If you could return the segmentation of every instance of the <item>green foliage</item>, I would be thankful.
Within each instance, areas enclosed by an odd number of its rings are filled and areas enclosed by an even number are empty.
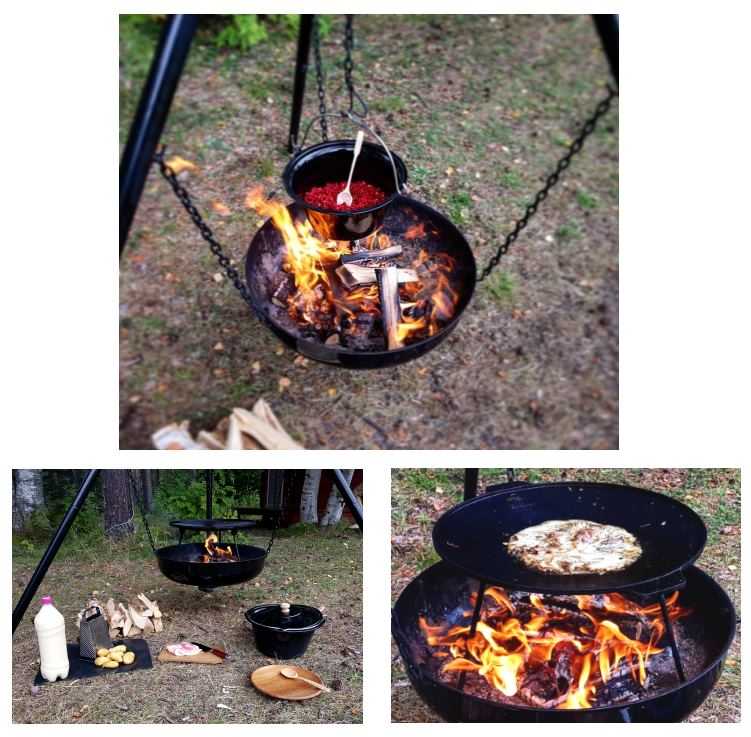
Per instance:
[[[510,170],[505,172],[501,175],[500,182],[502,186],[511,189],[517,189],[521,187],[522,183],[521,178],[517,172],[512,170]]]
[[[266,28],[259,20],[258,15],[232,15],[230,23],[215,37],[216,46],[228,48],[235,48],[245,51],[268,38],[268,32]]]
[[[451,193],[448,198],[448,209],[451,220],[458,225],[464,224],[468,221],[469,215],[469,209],[472,204],[471,196],[465,192]]]

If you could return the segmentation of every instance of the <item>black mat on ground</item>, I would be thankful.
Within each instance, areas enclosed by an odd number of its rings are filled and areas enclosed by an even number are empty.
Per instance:
[[[98,667],[91,661],[80,658],[79,644],[67,644],[68,656],[70,664],[69,673],[66,681],[106,675],[130,672],[134,670],[153,667],[150,651],[147,642],[142,639],[127,639],[114,641],[114,645],[124,644],[131,651],[135,653],[136,659],[132,665],[121,665],[116,669]],[[40,670],[35,677],[34,684],[40,685],[49,683],[42,676]]]

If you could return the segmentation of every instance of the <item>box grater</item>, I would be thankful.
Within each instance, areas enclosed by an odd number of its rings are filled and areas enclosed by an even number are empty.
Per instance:
[[[113,644],[109,634],[109,627],[101,609],[96,606],[91,606],[84,611],[80,626],[79,641],[80,657],[85,659],[94,660],[98,649],[103,648],[111,648]]]

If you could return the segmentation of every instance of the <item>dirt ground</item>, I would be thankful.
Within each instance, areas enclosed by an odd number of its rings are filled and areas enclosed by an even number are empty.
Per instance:
[[[482,283],[454,333],[434,351],[402,367],[359,373],[302,360],[251,316],[158,172],[152,170],[120,266],[120,442],[122,448],[150,448],[150,434],[167,423],[188,419],[193,430],[210,429],[235,406],[248,407],[265,396],[288,431],[308,448],[612,448],[618,447],[618,113],[612,110],[491,278]],[[610,75],[589,16],[358,16],[356,24],[355,79],[385,137],[408,165],[412,195],[444,212],[466,235],[480,267],[484,265],[603,94]],[[185,184],[228,252],[239,265],[260,219],[242,206],[246,190],[260,182],[268,192],[281,189],[296,42],[277,37],[243,54],[194,48],[174,102],[163,140],[172,152],[200,165],[199,171],[186,173]],[[121,33],[121,142],[125,139],[149,59],[150,44]],[[322,47],[334,92],[341,81],[341,18]],[[311,74],[304,111],[307,117],[318,109]]]
[[[739,722],[741,713],[741,517],[740,471],[716,469],[516,469],[517,479],[537,482],[570,479],[628,484],[664,493],[683,501],[701,516],[708,528],[708,543],[698,562],[698,566],[720,583],[733,601],[738,617],[737,634],[729,652],[721,678],[703,705],[689,717],[688,722]],[[420,572],[439,560],[432,546],[431,533],[434,521],[446,510],[463,498],[463,470],[392,470],[392,600],[396,599],[405,586]],[[410,685],[396,646],[392,639],[392,722],[437,722],[441,721],[422,701]],[[505,469],[484,469],[480,476],[481,486],[506,481]]]
[[[65,615],[69,642],[74,640],[75,616],[93,591],[125,601],[142,591],[159,603],[164,615],[164,631],[147,639],[155,667],[126,674],[109,673],[95,678],[45,684],[34,694],[31,687],[38,668],[38,653],[32,621],[37,608],[34,603],[13,637],[12,717],[14,722],[77,723],[125,722],[130,723],[357,723],[362,722],[362,536],[355,530],[282,533],[272,550],[262,575],[248,583],[207,593],[171,582],[160,574],[154,559],[138,551],[101,551],[101,560],[64,560],[53,563],[38,594],[52,593],[56,605]],[[272,661],[255,650],[252,634],[245,629],[243,613],[252,605],[283,600],[314,605],[323,610],[328,620],[314,635],[307,653],[293,662],[316,672],[335,690],[304,702],[279,701],[262,695],[249,685],[249,672]],[[231,654],[232,660],[217,666],[159,664],[155,659],[163,645],[184,639],[216,645]],[[28,556],[13,565],[13,600],[17,600],[37,560]]]

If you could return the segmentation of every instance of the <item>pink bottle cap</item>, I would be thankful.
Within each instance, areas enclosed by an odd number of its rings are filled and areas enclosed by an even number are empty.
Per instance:
[[[42,605],[50,605],[54,602],[51,596],[43,596],[41,600]]]

